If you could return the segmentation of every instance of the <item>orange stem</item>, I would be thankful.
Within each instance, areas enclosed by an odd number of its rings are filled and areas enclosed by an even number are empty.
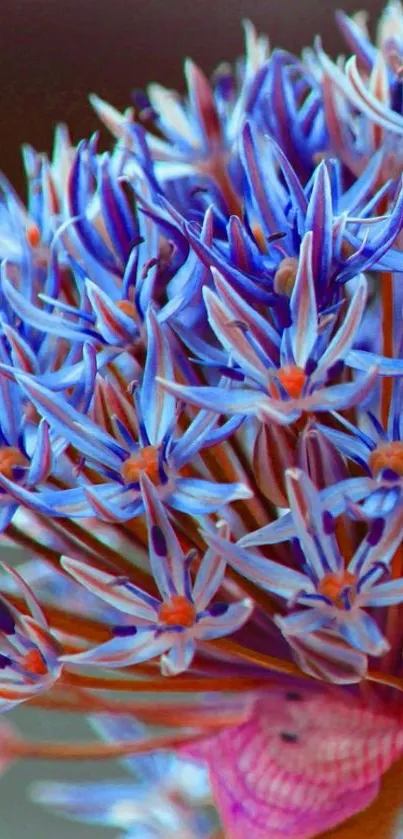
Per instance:
[[[382,673],[378,671],[369,671],[366,677],[368,681],[394,688],[402,692],[403,692],[403,680],[398,677],[387,674]]]
[[[230,677],[232,676],[206,678],[202,677],[180,676],[168,678],[159,675],[152,679],[108,678],[66,672],[63,678],[63,687],[80,687],[92,690],[119,691],[142,693],[156,690],[161,693],[171,693],[175,692],[182,693],[207,691],[212,692],[219,691],[250,690],[264,687],[264,681],[258,677]]]
[[[307,680],[312,681],[313,677],[303,671],[293,662],[280,659],[260,653],[256,651],[245,648],[236,642],[226,638],[221,638],[211,642],[206,642],[206,646],[209,644],[231,655],[253,664],[258,665],[266,670],[293,676]]]
[[[141,754],[160,749],[172,749],[185,743],[205,738],[205,732],[198,732],[190,734],[174,734],[152,738],[142,741],[107,743],[98,742],[90,743],[48,742],[31,742],[17,741],[7,745],[8,756],[15,758],[33,759],[88,760],[94,760],[116,758]]]
[[[401,653],[402,629],[402,608],[401,604],[396,604],[388,607],[385,630],[384,634],[390,645],[390,649],[386,652],[382,658],[381,665],[382,670],[393,672],[400,661]],[[400,544],[393,557],[391,563],[391,579],[396,579],[402,577],[403,573],[403,548]]]
[[[107,713],[115,716],[130,715],[145,723],[158,726],[182,728],[187,727],[202,727],[215,730],[228,726],[238,725],[244,722],[248,710],[245,706],[230,708],[200,706],[195,708],[188,704],[167,702],[162,706],[156,706],[149,703],[109,701],[82,691],[76,697],[64,698],[46,695],[37,697],[30,701],[29,705],[54,710],[61,710],[69,712],[102,713]]]
[[[70,613],[43,603],[41,607],[50,626],[54,629],[70,635],[74,633],[74,636],[81,637],[85,640],[97,643],[102,643],[110,638],[110,632],[106,626],[94,620],[82,617],[81,615]],[[7,593],[7,600],[20,611],[24,614],[28,614],[28,610],[25,602],[22,598],[12,594]]]
[[[381,273],[381,292],[382,314],[382,351],[384,356],[388,358],[393,358],[393,276],[390,272]],[[385,429],[387,424],[392,393],[392,378],[388,376],[382,377],[381,390],[381,421]]]

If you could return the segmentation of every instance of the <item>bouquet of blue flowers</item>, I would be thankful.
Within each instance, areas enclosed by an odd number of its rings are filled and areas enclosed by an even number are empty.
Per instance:
[[[3,175],[0,181],[0,525],[2,544],[20,546],[26,555],[21,565],[2,563],[0,610],[0,710],[7,711],[23,701],[38,708],[88,716],[100,739],[89,742],[32,742],[4,723],[0,731],[3,763],[36,757],[68,760],[121,758],[133,778],[90,785],[37,782],[34,799],[77,819],[118,828],[126,839],[303,839],[322,835],[392,837],[403,781],[403,390],[403,8],[398,0],[389,0],[373,44],[362,16],[336,16],[352,58],[331,61],[318,41],[299,58],[270,45],[245,23],[245,55],[233,68],[223,63],[210,80],[190,60],[185,63],[185,97],[154,83],[123,114],[94,95],[91,104],[114,139],[104,152],[96,135],[73,146],[66,127],[58,127],[51,159],[27,146],[23,151],[28,187],[26,206]]]

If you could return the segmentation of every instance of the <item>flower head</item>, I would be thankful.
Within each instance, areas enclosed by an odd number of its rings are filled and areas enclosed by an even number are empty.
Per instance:
[[[116,626],[114,630],[115,638],[87,652],[64,656],[64,661],[94,664],[115,667],[132,665],[162,654],[161,667],[165,676],[183,672],[191,664],[195,651],[195,643],[199,640],[209,640],[234,632],[248,620],[253,608],[252,602],[247,598],[237,603],[211,602],[224,580],[225,562],[215,551],[209,549],[201,560],[193,585],[190,574],[195,554],[184,555],[179,542],[150,480],[145,476],[141,479],[149,539],[149,559],[160,598],[153,597],[128,581],[114,577],[65,557],[62,566],[79,582],[117,608],[136,619],[133,625]]]
[[[118,836],[131,839],[209,839],[213,826],[212,814],[207,809],[209,798],[206,774],[202,767],[190,760],[181,759],[173,754],[162,754],[157,756],[144,756],[121,761],[133,777],[125,779],[80,784],[49,781],[36,782],[32,787],[31,793],[34,800],[60,814],[85,823],[115,827],[125,831]],[[145,733],[145,727],[131,717],[116,718],[105,715],[91,717],[90,722],[102,739],[111,742],[117,739],[134,741]]]
[[[345,364],[350,365],[350,351],[357,337],[366,301],[366,282],[361,279],[339,327],[335,316],[322,315],[318,312],[313,281],[311,235],[307,234],[302,247],[299,267],[290,303],[292,323],[279,334],[267,321],[237,294],[222,277],[216,276],[217,294],[205,289],[205,299],[209,322],[223,348],[221,371],[231,380],[232,386],[224,390],[221,384],[210,386],[177,385],[166,379],[160,381],[168,392],[201,407],[226,413],[255,416],[263,422],[274,422],[284,425],[295,422],[301,415],[351,407],[364,399],[370,393],[383,360],[370,354],[368,360],[365,352],[357,352],[352,359],[352,363],[366,368],[366,373],[352,382],[332,385],[333,379]],[[207,347],[204,352],[207,366],[210,360]]]
[[[353,830],[363,836],[374,817],[394,820],[397,799],[374,810],[381,777],[394,761],[401,773],[402,735],[403,564],[402,291],[403,193],[401,175],[403,16],[400,2],[390,0],[373,44],[361,16],[337,18],[354,58],[332,62],[317,42],[299,58],[274,48],[247,23],[245,56],[233,68],[222,64],[210,80],[191,60],[184,64],[188,90],[183,97],[154,83],[122,114],[95,96],[91,103],[118,142],[102,153],[96,135],[71,146],[66,130],[58,128],[53,159],[24,147],[28,194],[26,207],[6,179],[0,176],[0,542],[24,550],[21,572],[8,568],[0,583],[0,711],[27,700],[36,706],[94,718],[102,739],[85,744],[28,741],[22,736],[1,739],[5,758],[121,758],[136,777],[130,783],[37,786],[37,799],[72,817],[120,829],[126,839],[217,839],[204,783],[190,784],[197,770],[181,759],[203,761],[227,839],[311,839],[356,814]],[[162,748],[178,756],[144,754]]]
[[[330,629],[354,647],[369,655],[380,655],[390,648],[377,623],[366,610],[403,602],[403,577],[380,583],[401,540],[402,512],[397,513],[386,522],[384,518],[375,518],[367,533],[349,561],[342,555],[335,536],[335,519],[305,474],[297,470],[289,470],[287,480],[291,519],[287,535],[281,532],[281,521],[276,536],[271,528],[265,528],[242,539],[239,546],[226,544],[210,534],[207,539],[218,551],[220,545],[224,556],[239,571],[250,579],[287,601],[288,608],[293,610],[284,616],[280,614],[274,619],[285,636],[300,636],[322,629]],[[292,535],[297,541],[296,557],[302,565],[302,570],[282,565],[249,552],[244,547],[265,544],[267,530],[269,542]]]
[[[9,567],[5,568],[17,583],[27,604],[30,614],[22,614],[4,598],[0,598],[0,609],[1,613],[0,626],[1,635],[0,642],[0,667],[1,671],[0,686],[0,709],[5,711],[50,689],[60,676],[62,665],[60,659],[61,648],[50,632],[48,625],[38,602],[29,587],[17,571]]]

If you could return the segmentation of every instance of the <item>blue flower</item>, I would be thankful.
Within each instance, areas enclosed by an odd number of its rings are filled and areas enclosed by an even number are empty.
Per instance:
[[[51,689],[60,676],[62,668],[59,645],[53,636],[38,601],[29,586],[15,569],[7,566],[3,561],[2,565],[14,581],[23,595],[28,608],[28,614],[22,614],[1,595],[0,602],[0,711],[7,711],[17,705]]]
[[[133,777],[92,783],[35,782],[30,789],[34,801],[40,803],[62,815],[86,823],[119,828],[125,832],[118,834],[123,839],[176,839],[179,833],[188,839],[207,839],[213,827],[213,815],[208,810],[209,794],[206,770],[190,760],[181,759],[172,754],[164,753],[121,760]],[[145,728],[132,717],[115,717],[104,714],[90,717],[90,722],[102,739],[113,742],[140,739],[146,732]]]
[[[403,372],[403,364],[398,360],[392,362],[374,354],[357,351],[351,356],[350,351],[357,338],[366,302],[366,282],[363,276],[359,280],[346,313],[338,327],[336,316],[321,315],[317,308],[313,276],[312,234],[307,232],[302,245],[298,271],[290,301],[292,323],[279,335],[267,320],[237,294],[227,281],[216,274],[215,282],[218,295],[206,288],[204,294],[209,323],[225,351],[221,356],[221,363],[212,362],[229,378],[231,385],[225,389],[220,385],[197,386],[176,384],[168,377],[158,379],[168,392],[195,405],[222,413],[254,416],[264,422],[274,422],[285,425],[295,422],[303,413],[314,413],[345,409],[359,403],[370,393],[380,372]],[[341,374],[344,364],[364,368],[366,373],[352,381],[333,384],[332,380]],[[207,349],[205,355],[205,364],[211,363]],[[218,354],[213,346],[214,358]]]
[[[401,378],[395,380],[386,430],[376,415],[372,412],[360,413],[356,426],[335,411],[334,415],[345,431],[328,426],[320,425],[321,431],[340,452],[344,456],[361,467],[365,474],[360,477],[350,478],[340,483],[337,493],[339,501],[343,499],[348,503],[350,511],[359,518],[388,517],[402,503],[403,475],[403,428],[401,406]],[[326,494],[327,503],[332,503],[335,511],[336,498],[331,502],[331,492]]]
[[[216,510],[231,500],[251,497],[251,491],[242,483],[217,483],[203,478],[195,477],[182,477],[181,470],[186,463],[193,460],[202,447],[216,444],[225,438],[241,423],[237,417],[217,429],[217,415],[213,412],[200,411],[180,436],[177,432],[178,413],[175,399],[158,385],[158,375],[172,376],[171,350],[168,341],[153,312],[149,310],[147,317],[148,350],[142,381],[136,392],[135,409],[127,404],[126,413],[116,406],[119,415],[115,421],[116,437],[104,429],[102,421],[98,424],[74,408],[63,396],[40,385],[36,379],[11,368],[3,368],[4,375],[14,376],[24,393],[47,422],[55,435],[74,446],[81,458],[100,474],[101,481],[94,485],[79,477],[75,488],[64,490],[43,489],[39,498],[54,515],[89,516],[95,515],[108,521],[127,521],[144,510],[139,479],[146,472],[152,479],[165,503],[175,508],[196,515]],[[105,427],[112,429],[109,421]]]
[[[141,336],[144,314],[151,299],[158,272],[159,256],[159,235],[155,224],[143,214],[136,214],[134,194],[131,203],[125,192],[117,161],[107,155],[97,156],[93,143],[82,142],[73,158],[69,175],[66,206],[50,243],[51,269],[43,276],[40,287],[35,287],[31,295],[26,295],[26,288],[19,288],[6,277],[3,287],[7,302],[24,322],[48,334],[66,338],[74,342],[83,341],[123,348],[134,346]],[[61,265],[70,272],[76,295],[65,295],[59,274]],[[137,187],[146,196],[149,192],[144,179]]]
[[[343,284],[371,267],[377,270],[400,270],[401,258],[399,250],[392,247],[403,225],[403,192],[401,183],[388,182],[379,190],[378,183],[382,157],[375,155],[361,175],[349,189],[344,189],[342,173],[339,162],[332,159],[319,163],[306,185],[302,184],[282,149],[269,137],[260,137],[252,123],[247,123],[243,128],[241,142],[241,158],[245,176],[244,225],[232,216],[211,246],[205,242],[195,222],[182,220],[183,228],[196,252],[204,262],[214,266],[235,289],[250,302],[257,302],[272,306],[275,315],[281,324],[287,321],[288,302],[294,283],[303,240],[307,232],[312,232],[312,263],[316,297],[319,309],[325,310],[339,302]],[[375,216],[374,211],[386,201],[392,206],[387,216]],[[214,207],[208,211],[213,214],[217,226],[217,214]]]
[[[336,540],[334,517],[307,476],[299,470],[288,470],[287,482],[292,521],[292,536],[297,538],[296,553],[302,566],[302,571],[272,561],[247,550],[251,546],[266,544],[265,527],[243,538],[236,546],[209,533],[205,536],[208,543],[221,553],[236,570],[262,587],[286,600],[291,613],[274,618],[286,638],[298,637],[324,629],[336,633],[353,647],[367,654],[378,656],[388,650],[389,646],[376,621],[366,610],[373,607],[384,607],[403,602],[403,577],[380,583],[400,542],[403,522],[403,509],[386,521],[382,518],[375,519],[350,561],[346,562]],[[277,533],[277,542],[285,535]]]
[[[338,23],[349,45],[356,54],[347,61],[332,62],[323,50],[318,39],[313,54],[308,54],[308,62],[315,79],[322,85],[326,123],[333,152],[346,164],[355,175],[360,174],[376,152],[381,162],[379,183],[401,175],[401,136],[403,128],[402,108],[401,66],[403,53],[401,36],[403,15],[400,3],[391,2],[387,6],[380,20],[378,32],[378,48],[371,43],[366,27],[342,13],[338,13]]]
[[[29,145],[23,145],[23,161],[27,181],[28,201],[26,207],[12,186],[7,180],[4,175],[0,175],[0,261],[6,259],[19,266],[25,266],[28,254],[39,275],[49,261],[51,244],[55,233],[63,219],[63,215],[66,185],[74,152],[66,126],[58,125],[55,132],[53,159],[48,159],[47,155],[38,152]]]
[[[85,652],[63,656],[61,660],[74,664],[90,664],[123,668],[161,655],[161,670],[164,675],[176,675],[190,667],[198,640],[209,640],[233,633],[247,621],[253,611],[253,602],[247,598],[236,603],[211,602],[224,580],[226,562],[213,550],[208,550],[201,561],[193,585],[191,581],[190,568],[195,557],[193,552],[185,556],[167,515],[151,482],[145,475],[140,479],[148,530],[150,564],[160,595],[160,599],[150,595],[128,580],[122,580],[76,560],[64,557],[61,564],[78,582],[116,608],[136,619],[134,625],[115,626],[115,638]]]
[[[318,155],[322,154],[328,146],[328,137],[324,111],[321,86],[307,65],[292,54],[280,49],[275,49],[272,54],[260,101],[270,102],[270,107],[255,108],[253,123],[259,128],[259,133],[268,135],[273,138],[284,153],[302,182],[306,182],[312,173]]]

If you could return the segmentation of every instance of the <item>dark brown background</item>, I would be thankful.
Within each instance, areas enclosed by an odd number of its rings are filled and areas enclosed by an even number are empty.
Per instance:
[[[209,72],[222,60],[235,58],[242,50],[241,18],[250,16],[259,30],[269,34],[273,44],[298,52],[318,32],[322,33],[326,48],[334,54],[342,49],[342,43],[334,23],[334,9],[341,4],[348,13],[360,9],[360,0],[346,0],[340,4],[331,0],[186,0],[0,0],[0,167],[21,189],[22,177],[19,148],[22,142],[29,142],[41,151],[51,147],[53,127],[57,121],[67,121],[75,141],[99,127],[87,101],[88,91],[94,91],[118,106],[128,105],[132,87],[144,87],[151,79],[172,87],[182,88],[182,59],[189,54]],[[381,0],[368,0],[367,5],[374,23],[383,5]]]

